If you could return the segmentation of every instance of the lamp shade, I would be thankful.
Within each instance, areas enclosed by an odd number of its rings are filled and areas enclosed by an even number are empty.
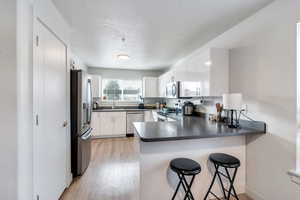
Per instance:
[[[242,94],[240,93],[234,93],[230,94],[223,94],[223,109],[230,110],[241,110],[242,106]]]

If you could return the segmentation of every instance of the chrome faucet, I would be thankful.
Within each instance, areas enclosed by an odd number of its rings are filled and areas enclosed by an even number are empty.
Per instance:
[[[113,91],[113,96],[112,109],[116,108],[115,107],[115,88],[113,89],[114,93]]]
[[[112,109],[116,108],[115,107],[115,100],[113,99]]]

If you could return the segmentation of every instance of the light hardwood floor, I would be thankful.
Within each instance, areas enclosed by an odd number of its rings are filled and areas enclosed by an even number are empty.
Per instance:
[[[93,140],[92,145],[92,159],[89,167],[82,177],[76,179],[70,187],[65,191],[60,200],[138,200],[139,184],[139,166],[137,157],[137,153],[134,148],[134,138],[117,138],[115,139],[101,139]],[[245,195],[241,195],[239,200],[251,200]]]

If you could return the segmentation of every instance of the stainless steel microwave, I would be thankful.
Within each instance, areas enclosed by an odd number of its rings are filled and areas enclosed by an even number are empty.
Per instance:
[[[179,82],[173,81],[175,82],[171,82],[167,84],[166,89],[166,97],[169,98],[178,98],[179,96],[178,97],[179,93]]]

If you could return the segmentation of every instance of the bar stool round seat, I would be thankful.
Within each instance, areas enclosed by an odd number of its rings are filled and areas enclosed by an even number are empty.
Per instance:
[[[228,168],[236,168],[240,166],[240,160],[233,156],[227,154],[221,153],[214,153],[209,156],[209,160],[214,163],[220,166]]]
[[[197,174],[201,172],[201,168],[200,164],[193,160],[186,158],[179,158],[172,160],[170,164],[170,168],[174,171],[181,174],[188,176],[196,175]]]
[[[172,200],[174,200],[177,194],[180,187],[181,185],[183,188],[185,193],[184,200],[188,199],[189,200],[194,200],[194,197],[191,191],[191,188],[195,178],[195,176],[201,172],[201,168],[200,164],[193,160],[186,158],[175,158],[177,159],[173,159],[170,163],[170,169],[174,171],[177,175],[179,179],[179,182],[176,188],[175,192],[172,197]],[[187,181],[186,176],[191,176],[191,178],[189,182]]]

